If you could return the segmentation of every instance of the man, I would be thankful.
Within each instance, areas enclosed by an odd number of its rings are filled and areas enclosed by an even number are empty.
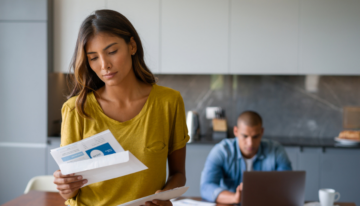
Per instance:
[[[233,131],[236,138],[232,139],[224,139],[213,148],[209,154],[202,172],[201,181],[201,194],[202,198],[208,201],[227,204],[240,203],[241,199],[242,183],[243,171],[277,171],[292,170],[291,164],[283,147],[277,142],[261,138],[265,130],[262,126],[262,118],[256,112],[250,111],[245,111],[238,117],[237,126],[234,126]]]

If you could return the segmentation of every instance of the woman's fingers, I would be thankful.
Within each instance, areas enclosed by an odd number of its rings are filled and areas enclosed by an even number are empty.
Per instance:
[[[61,178],[74,177],[78,177],[74,175],[76,174],[74,173],[66,175],[63,175],[60,170],[58,170],[54,172],[53,175],[55,178]]]
[[[57,187],[58,190],[74,190],[75,188],[79,188],[88,182],[86,181],[88,180],[84,180],[76,182],[75,182],[68,184],[58,184]]]
[[[172,204],[170,200],[160,200],[154,199],[156,200],[148,201],[146,202],[145,206],[172,206]],[[154,193],[156,194],[164,191],[162,190],[158,190]]]
[[[59,170],[58,170],[54,172],[53,175],[55,177],[59,178],[66,177],[70,177],[76,175],[74,173],[66,175],[62,175],[61,171]]]
[[[60,170],[56,170],[53,174],[54,177],[57,178],[61,177],[61,171]]]
[[[54,179],[54,183],[57,184],[66,184],[76,182],[80,180],[82,180],[82,176],[73,176],[73,177],[57,178]]]
[[[145,204],[145,206],[158,206],[156,205],[150,201],[147,201]]]
[[[172,206],[172,204],[170,200],[156,200],[158,199],[154,200],[153,199],[152,203],[157,206]],[[148,206],[154,206],[152,205],[145,205]]]
[[[83,179],[84,178],[80,175],[75,176],[75,174],[62,175],[60,170],[56,170],[58,171],[55,171],[53,175],[54,175],[55,179],[54,180],[54,184],[58,185],[65,184],[70,184],[76,182],[77,182]]]
[[[59,190],[59,193],[64,195],[69,194],[75,192],[75,191],[80,189],[80,186],[79,188],[75,188],[70,190],[71,189],[67,190]]]

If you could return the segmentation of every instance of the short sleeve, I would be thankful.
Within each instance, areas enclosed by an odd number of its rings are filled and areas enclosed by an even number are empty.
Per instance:
[[[82,126],[80,123],[79,116],[75,108],[71,108],[65,103],[62,108],[62,114],[61,135],[61,146],[65,146],[70,144],[81,140],[82,138]]]
[[[169,143],[169,154],[173,153],[172,152],[182,148],[185,147],[189,139],[188,131],[186,123],[186,119],[185,108],[183,100],[179,92],[178,94],[175,110],[174,118],[171,135]]]

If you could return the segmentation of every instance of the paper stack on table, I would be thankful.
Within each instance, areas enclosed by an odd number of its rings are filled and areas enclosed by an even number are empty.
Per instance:
[[[69,145],[51,150],[51,154],[60,168],[62,174],[65,175],[74,173],[77,175],[82,175],[83,179],[87,179],[89,181],[84,186],[94,183],[111,179],[123,176],[144,170],[149,169],[130,152],[124,150],[109,130],[108,130]]]
[[[203,201],[198,201],[191,199],[180,199],[182,200],[178,200],[172,201],[173,206],[216,206],[216,203],[205,202]]]
[[[308,202],[310,203],[305,203],[304,206],[320,206],[322,205],[318,202]],[[338,205],[333,205],[336,206]]]
[[[161,200],[168,200],[179,197],[187,191],[189,187],[183,186],[185,187],[180,187],[169,190],[168,190],[155,194],[140,198],[126,203],[119,205],[120,206],[133,206],[146,205],[144,204],[148,201],[156,200],[154,199]]]

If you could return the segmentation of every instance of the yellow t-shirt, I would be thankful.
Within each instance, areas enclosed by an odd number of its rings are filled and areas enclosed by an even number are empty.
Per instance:
[[[179,92],[165,87],[154,84],[146,102],[139,114],[132,119],[124,122],[117,121],[105,115],[92,92],[87,95],[85,110],[94,120],[82,118],[74,108],[76,97],[70,98],[63,106],[62,110],[61,147],[89,137],[106,130],[109,129],[124,149],[129,151],[148,167],[148,169],[118,178],[92,184],[81,188],[75,199],[69,199],[65,203],[73,206],[108,205],[117,205],[145,196],[153,194],[164,186],[166,179],[166,163],[168,155],[174,151],[183,148],[186,144],[189,138],[185,118],[185,110],[183,100]]]

